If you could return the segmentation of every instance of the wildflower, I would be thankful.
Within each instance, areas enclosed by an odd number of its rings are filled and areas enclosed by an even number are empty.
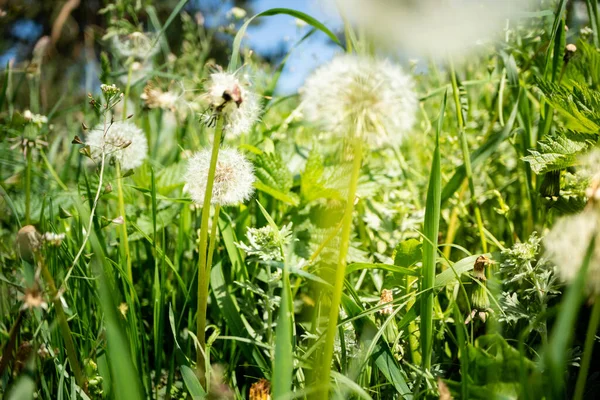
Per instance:
[[[380,300],[377,305],[378,306],[386,304],[385,305],[385,306],[379,310],[379,313],[383,315],[391,315],[393,311],[393,307],[391,303],[393,302],[393,291],[389,289],[383,289],[381,293]]]
[[[575,54],[577,50],[577,48],[575,44],[568,44],[565,46],[565,50],[564,54],[563,59],[564,62],[568,62]]]
[[[235,74],[223,72],[217,72],[210,75],[210,81],[207,87],[207,93],[203,96],[208,100],[210,112],[208,121],[214,119],[214,113],[220,113],[225,118],[224,129],[226,133],[234,136],[238,136],[249,131],[258,119],[260,110],[260,106],[258,96],[254,93],[248,90],[247,86],[238,79]]]
[[[46,116],[39,114],[35,114],[33,113],[29,110],[25,110],[23,113],[23,118],[29,123],[31,123],[38,126],[40,129],[42,125],[48,123],[48,119]]]
[[[232,149],[224,149],[219,152],[216,168],[211,200],[211,204],[230,205],[234,205],[244,202],[249,199],[253,192],[253,184],[255,179],[252,165],[239,151]],[[186,189],[196,203],[203,204],[211,159],[211,151],[208,149],[203,149],[195,154],[189,161],[186,176],[185,174]]]
[[[175,107],[178,97],[175,93],[168,91],[164,91],[151,85],[152,84],[147,84],[144,89],[144,91],[140,97],[148,108],[157,108],[174,111]]]
[[[153,56],[157,53],[159,49],[157,40],[155,40],[155,35],[148,32],[134,32],[129,34],[119,35],[113,35],[112,45],[118,55],[124,58],[132,57],[137,60],[144,60]]]
[[[106,84],[101,84],[101,87],[100,85],[101,90],[107,97],[111,97],[116,95],[119,94],[120,90],[115,84],[110,85]]]
[[[378,141],[386,137],[399,141],[406,132],[413,126],[418,102],[411,77],[403,72],[401,68],[387,60],[351,55],[343,55],[335,58],[328,64],[317,69],[307,80],[301,91],[303,108],[306,118],[310,121],[319,123],[328,131],[343,135],[356,132],[360,135],[368,135]]]
[[[600,294],[600,239],[597,228],[600,223],[600,210],[593,206],[589,206],[579,214],[563,217],[558,220],[544,239],[544,244],[547,254],[556,265],[558,274],[564,281],[569,282],[575,280],[584,261],[587,249],[593,237],[597,239],[593,250],[588,268],[586,281],[586,292],[591,295]]]
[[[442,58],[450,54],[457,55],[475,51],[478,44],[503,30],[507,19],[526,9],[533,1],[519,0],[485,1],[457,0],[441,2],[437,0],[403,1],[377,0],[345,0],[344,7],[350,20],[364,26],[383,43],[387,43],[395,47],[401,46],[409,53]]]
[[[52,246],[59,247],[66,236],[64,232],[59,234],[51,232],[46,232],[43,236],[43,240],[47,243]]]
[[[259,228],[248,228],[246,235],[249,244],[240,243],[236,244],[248,255],[257,255],[261,260],[268,261],[280,261],[284,258],[280,250],[290,244],[292,234],[291,229],[292,223],[284,226],[277,232],[269,225]]]
[[[91,156],[94,160],[98,160],[102,158],[102,153],[120,163],[121,167],[126,170],[136,168],[142,164],[147,155],[147,140],[142,130],[130,122],[126,121],[112,123],[105,133],[103,124],[99,124],[89,132],[86,143],[89,147]]]
[[[256,382],[251,385],[249,395],[249,400],[270,400],[271,398],[270,394],[271,388],[270,382],[263,378],[261,378]]]
[[[44,301],[41,290],[37,284],[32,287],[26,289],[24,294],[21,299],[23,303],[21,309],[24,310],[37,308],[41,308],[45,310],[48,308],[48,304]]]

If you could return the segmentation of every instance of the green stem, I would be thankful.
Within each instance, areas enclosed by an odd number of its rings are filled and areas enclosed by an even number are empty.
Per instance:
[[[224,121],[222,115],[218,114],[217,120],[214,134],[210,165],[208,173],[205,196],[202,209],[201,224],[199,243],[198,286],[197,336],[200,346],[197,352],[197,373],[203,387],[206,387],[205,364],[206,360],[205,356],[206,344],[205,335],[209,279],[210,275],[207,266],[208,224],[209,226],[210,207],[216,168]]]
[[[27,153],[26,158],[26,177],[25,186],[26,184],[25,191],[26,198],[25,211],[25,223],[30,225],[31,217],[31,181],[32,159],[32,148],[26,149]]]
[[[122,252],[122,256],[125,258],[127,275],[130,282],[131,296],[132,302],[135,297],[135,293],[132,271],[132,266],[130,254],[127,230],[127,222],[125,208],[125,204],[123,192],[122,176],[121,172],[120,163],[116,161],[116,170],[118,194],[118,205],[119,213],[122,218],[122,223],[120,231],[120,239]]]
[[[68,359],[76,381],[80,388],[86,392],[87,392],[87,382],[78,361],[76,349],[68,323],[56,287],[55,283],[43,260],[38,263],[41,269],[42,275],[48,286],[57,317],[61,334],[63,338]]]
[[[465,133],[465,127],[461,108],[456,73],[452,59],[450,59],[450,70],[453,93],[456,109],[459,128],[459,138],[461,145],[463,160],[465,167],[466,176],[471,194],[474,210],[483,252],[487,253],[487,243],[484,230],[483,222],[480,209],[476,201],[476,195],[471,166],[469,149]]]
[[[600,321],[600,295],[595,297],[595,299],[588,327],[580,369],[576,384],[575,393],[573,399],[576,400],[580,400],[583,398],[585,386],[594,346],[595,337]]]
[[[321,367],[322,395],[320,398],[327,399],[329,396],[329,384],[335,337],[337,330],[337,326],[339,310],[345,280],[346,268],[346,259],[350,242],[350,236],[353,218],[354,202],[357,189],[362,157],[362,148],[361,137],[353,138],[352,149],[354,150],[353,165],[345,211],[342,223],[341,241],[338,262],[335,275],[335,280],[329,314],[325,344]]]
[[[133,69],[133,63],[130,64],[128,71],[128,75],[126,87],[123,100],[123,112],[122,116],[123,118],[127,118],[127,100],[129,96],[130,91],[131,81]]]

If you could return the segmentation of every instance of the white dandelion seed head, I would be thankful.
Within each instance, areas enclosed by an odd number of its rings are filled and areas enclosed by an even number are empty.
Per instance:
[[[475,52],[481,48],[480,44],[490,40],[502,32],[506,25],[506,20],[516,16],[520,12],[528,10],[535,2],[531,0],[453,0],[449,1],[429,0],[344,0],[344,10],[351,21],[365,28],[371,34],[394,49],[400,48],[411,54],[444,59],[449,55],[463,55]]]
[[[220,111],[223,115],[225,119],[224,129],[227,134],[234,136],[238,136],[243,133],[247,133],[259,118],[260,110],[260,103],[259,98],[256,94],[249,90],[247,85],[238,79],[238,77],[234,74],[223,72],[217,72],[210,75],[210,78],[205,96],[208,99],[211,109]]]
[[[137,60],[144,60],[153,57],[159,50],[158,42],[155,34],[148,32],[132,32],[132,33],[120,35],[116,35],[112,37],[112,46],[118,55],[123,58],[127,58],[132,57]]]
[[[90,131],[87,137],[86,143],[90,148],[92,158],[97,161],[101,160],[102,153],[105,152],[105,159],[113,159],[119,163],[122,169],[126,170],[133,169],[140,166],[147,156],[148,145],[146,137],[141,129],[131,122],[127,121],[120,121],[112,123],[105,135],[104,130],[104,124],[100,124]]]
[[[600,238],[598,234],[598,228],[600,221],[599,211],[593,208],[587,208],[581,213],[560,218],[554,225],[543,241],[546,253],[556,266],[559,276],[566,282],[572,282],[577,276],[585,258],[586,253],[592,237],[596,236],[596,240],[588,269],[586,280],[586,290],[588,294],[600,294]]]
[[[307,120],[321,124],[328,131],[343,135],[355,132],[359,132],[378,142],[387,140],[400,141],[405,133],[411,129],[414,124],[418,102],[412,78],[398,66],[387,60],[353,55],[341,55],[316,70],[307,80],[301,91],[303,112]]]
[[[230,205],[235,205],[247,201],[251,196],[254,190],[253,185],[255,178],[252,165],[241,152],[234,149],[221,149],[218,155],[211,200],[211,204]],[[211,149],[203,149],[192,156],[189,161],[185,178],[186,186],[186,190],[190,195],[193,201],[199,204],[203,204],[206,190],[208,175],[211,159]]]

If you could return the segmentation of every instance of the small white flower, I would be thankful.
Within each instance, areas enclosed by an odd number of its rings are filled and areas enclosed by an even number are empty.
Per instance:
[[[249,199],[253,192],[253,184],[255,180],[252,164],[247,160],[243,154],[234,149],[222,149],[218,154],[211,200],[211,204],[230,205],[235,205],[244,202]],[[186,176],[185,174],[186,189],[195,203],[203,204],[205,195],[209,169],[211,160],[211,153],[210,149],[203,149],[195,154],[189,161]]]
[[[389,61],[354,55],[342,55],[335,58],[329,63],[319,68],[309,77],[301,90],[303,109],[306,119],[320,124],[328,131],[342,135],[358,133],[365,135],[378,142],[387,138],[399,142],[405,133],[411,129],[415,121],[418,100],[414,91],[412,78],[398,66]]]
[[[108,132],[104,133],[104,125],[100,124],[90,131],[87,138],[86,143],[90,148],[92,158],[97,161],[101,159],[103,151],[106,159],[112,158],[120,163],[122,169],[126,170],[133,169],[140,166],[147,156],[148,145],[146,137],[141,129],[134,124],[128,121],[115,122],[108,127]]]
[[[52,232],[46,232],[43,236],[43,240],[50,245],[57,247],[59,247],[66,236],[65,233],[59,233],[59,234]]]
[[[204,97],[208,100],[211,110],[221,112],[225,119],[224,129],[226,133],[235,136],[249,132],[252,127],[259,117],[260,109],[260,104],[258,96],[247,88],[247,86],[238,79],[235,74],[223,72],[217,72],[210,75],[210,79],[207,88],[207,92]]]
[[[544,246],[549,257],[556,265],[559,274],[564,281],[571,282],[576,278],[583,263],[592,237],[596,237],[595,245],[588,268],[586,280],[586,289],[588,294],[600,294],[600,237],[598,229],[600,225],[600,218],[599,211],[593,207],[588,207],[582,212],[575,215],[562,217],[555,223],[552,229],[544,239]]]

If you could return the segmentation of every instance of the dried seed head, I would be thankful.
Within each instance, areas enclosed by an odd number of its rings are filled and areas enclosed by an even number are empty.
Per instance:
[[[89,146],[91,158],[97,161],[101,159],[103,151],[106,159],[112,158],[120,163],[122,169],[126,170],[138,167],[142,164],[147,155],[147,140],[142,130],[132,123],[127,121],[122,122],[116,122],[109,126],[105,134],[103,124],[98,125],[88,133],[86,143]]]
[[[223,72],[217,72],[210,75],[209,81],[207,87],[207,93],[203,96],[209,104],[209,118],[215,118],[211,115],[216,112],[222,114],[225,119],[224,130],[227,134],[238,136],[243,133],[248,133],[258,119],[260,111],[260,103],[257,95],[250,91],[245,83],[243,82],[234,74]]]
[[[22,310],[40,308],[45,310],[49,307],[43,298],[43,295],[38,285],[34,283],[34,286],[26,289],[24,294],[21,299],[23,303],[21,308]]]
[[[251,385],[249,395],[249,400],[270,400],[271,398],[270,393],[271,389],[270,382],[263,378],[262,378]]]
[[[393,291],[389,289],[383,289],[381,293],[380,299],[377,305],[378,306],[382,306],[380,305],[388,304],[381,309],[380,308],[379,313],[383,315],[391,315],[393,311],[393,307],[391,303],[393,302]]]
[[[243,154],[236,150],[232,149],[223,149],[219,152],[216,167],[211,200],[211,204],[230,205],[235,205],[244,202],[249,199],[253,192],[253,184],[255,180],[252,164],[247,160]],[[189,161],[186,176],[185,174],[186,189],[196,203],[203,204],[205,195],[209,169],[211,160],[211,151],[208,149],[203,149],[195,154]]]
[[[26,225],[19,230],[17,234],[16,244],[17,250],[20,256],[25,260],[29,261],[33,260],[33,256],[40,248],[42,244],[42,236],[37,232],[36,228],[32,225]]]
[[[144,91],[140,97],[148,108],[158,108],[166,110],[175,111],[175,106],[179,97],[178,95],[170,91],[164,91],[159,88],[154,87],[152,84],[149,83],[145,86]]]

